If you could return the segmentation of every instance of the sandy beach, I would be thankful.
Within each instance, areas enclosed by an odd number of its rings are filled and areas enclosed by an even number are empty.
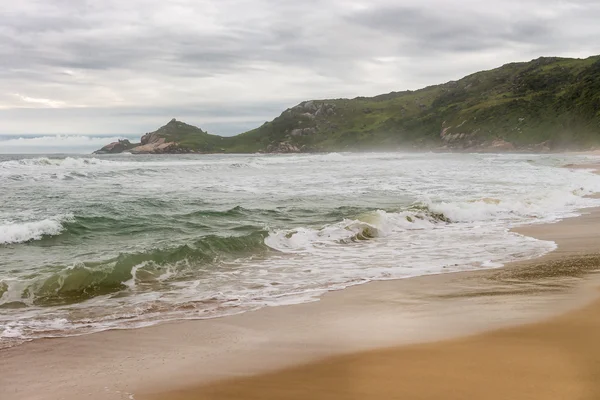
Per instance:
[[[430,399],[600,399],[600,347],[597,342],[600,331],[600,301],[589,306],[543,323],[498,331],[464,339],[421,345],[393,348],[328,359],[320,362],[257,377],[228,381],[193,389],[162,393],[147,398],[167,399]]]
[[[533,226],[520,229],[521,233],[545,239],[553,238],[559,245],[558,250],[535,262],[510,266],[500,270],[442,276],[454,278],[443,282],[443,286],[451,285],[453,293],[439,293],[444,298],[470,299],[491,328],[496,321],[488,319],[493,309],[487,301],[501,302],[507,323],[515,323],[514,315],[538,320],[544,313],[544,307],[556,307],[553,311],[563,310],[566,305],[574,306],[573,300],[592,302],[545,321],[504,328],[464,338],[388,348],[329,358],[321,361],[258,376],[226,380],[211,384],[150,394],[141,398],[160,399],[377,399],[385,398],[416,399],[600,399],[600,346],[596,343],[600,333],[600,301],[595,299],[600,284],[593,273],[600,268],[600,257],[593,254],[600,243],[600,235],[596,228],[600,222],[599,210],[592,210],[588,215],[556,224]],[[449,325],[470,322],[453,318]],[[533,312],[526,317],[522,314],[526,308]],[[541,302],[532,308],[526,302]],[[478,319],[467,309],[464,314]],[[555,301],[561,297],[562,306]]]
[[[3,399],[294,399],[298,398],[335,399],[397,398],[402,399],[600,399],[600,348],[595,342],[600,335],[600,307],[598,283],[594,274],[600,266],[600,258],[597,254],[600,243],[600,209],[585,209],[580,217],[567,219],[555,224],[532,225],[518,229],[516,233],[556,242],[559,249],[539,259],[508,265],[502,269],[465,272],[370,283],[325,295],[319,302],[277,307],[217,319],[175,322],[134,330],[114,330],[84,336],[38,340],[0,351],[0,385]]]

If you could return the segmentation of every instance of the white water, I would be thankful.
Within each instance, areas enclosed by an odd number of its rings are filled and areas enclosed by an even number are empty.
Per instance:
[[[87,333],[105,329],[142,326],[171,319],[206,318],[251,310],[263,306],[316,300],[324,292],[374,280],[404,278],[422,275],[502,266],[506,262],[538,257],[555,248],[555,244],[517,235],[508,230],[523,224],[550,222],[577,215],[577,209],[599,205],[599,201],[584,196],[600,190],[600,177],[587,171],[560,168],[563,164],[586,161],[585,157],[524,155],[372,154],[332,154],[321,155],[256,156],[109,156],[100,158],[64,157],[16,157],[0,159],[1,204],[0,213],[0,337],[18,339]],[[112,258],[122,254],[147,254],[155,250],[167,251],[187,245],[198,249],[197,241],[212,235],[220,237],[241,236],[266,229],[265,243],[270,250],[250,249],[228,258],[226,252],[209,261],[180,257],[167,262],[145,258],[129,268],[131,274],[122,279],[122,287],[73,301],[41,304],[38,300],[51,278],[57,280],[51,290],[63,291],[95,273],[115,267]]]
[[[20,223],[10,222],[4,224],[0,224],[0,244],[13,244],[26,242],[41,239],[45,236],[51,236],[60,234],[63,230],[62,221],[68,220],[70,216],[59,216],[52,218],[48,218],[38,221],[24,222]]]

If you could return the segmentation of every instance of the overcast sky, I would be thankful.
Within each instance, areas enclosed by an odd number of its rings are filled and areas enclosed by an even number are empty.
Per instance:
[[[252,128],[278,115],[281,111],[306,99],[374,95],[398,90],[413,89],[460,78],[478,70],[493,68],[512,61],[525,61],[542,56],[586,57],[600,52],[600,1],[592,0],[413,0],[303,0],[39,0],[0,0],[0,135],[47,134],[133,136],[156,129],[174,117],[221,135],[230,135]]]

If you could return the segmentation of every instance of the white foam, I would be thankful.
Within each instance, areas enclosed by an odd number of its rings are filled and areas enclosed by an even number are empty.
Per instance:
[[[344,160],[344,156],[342,154],[335,152],[331,152],[333,153],[330,153],[320,156],[320,159],[323,161],[333,161]]]
[[[137,271],[148,263],[144,262],[143,262],[132,267],[131,272],[132,277],[128,280],[121,283],[126,286],[131,290],[135,289],[137,276]]]
[[[565,190],[563,191],[543,192],[536,196],[518,197],[498,199],[494,198],[484,198],[467,201],[441,202],[437,203],[428,201],[428,207],[433,211],[442,213],[452,220],[463,222],[511,220],[516,222],[520,219],[530,222],[551,222],[565,217],[577,215],[572,212],[579,207],[587,207],[595,202],[582,197],[589,192],[584,190],[577,194],[572,191]]]
[[[265,240],[265,244],[275,250],[283,252],[290,252],[309,251],[317,245],[346,243],[350,240],[363,240],[378,237],[384,237],[392,233],[403,230],[430,229],[438,223],[432,217],[422,212],[405,211],[396,213],[390,213],[380,210],[364,215],[359,219],[353,220],[346,219],[336,224],[326,225],[319,229],[303,227],[285,230],[272,231]]]
[[[23,335],[23,331],[18,327],[5,326],[0,334],[0,338],[21,338],[25,335]]]
[[[50,236],[59,235],[64,229],[61,222],[71,218],[71,216],[61,216],[63,217],[49,218],[39,221],[23,222],[19,223],[15,222],[11,222],[0,225],[0,244],[10,244],[21,243],[33,240],[39,240],[44,236]]]
[[[487,268],[499,268],[503,266],[504,264],[498,262],[494,262],[490,260],[487,260],[481,263],[481,265],[482,267]]]

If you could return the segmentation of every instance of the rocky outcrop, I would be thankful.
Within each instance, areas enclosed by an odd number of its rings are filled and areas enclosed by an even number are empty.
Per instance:
[[[113,142],[109,144],[94,152],[93,154],[112,154],[121,153],[135,148],[139,144],[132,144],[127,138],[122,140],[118,140],[117,142]]]
[[[160,138],[154,142],[132,148],[130,151],[133,154],[178,154],[197,153],[193,149],[182,147],[179,143],[175,142],[166,142],[164,138]]]
[[[520,150],[512,143],[500,138],[495,139],[491,141],[482,141],[477,135],[479,131],[450,133],[450,130],[454,127],[447,126],[445,121],[443,121],[440,136],[444,144],[443,149],[451,150],[468,151],[499,152],[510,152]],[[466,122],[465,120],[454,128],[456,129],[462,127]]]
[[[203,148],[209,147],[205,143],[212,140],[216,144],[222,138],[210,135],[198,128],[184,123],[173,118],[169,123],[155,131],[144,134],[141,138],[140,143],[133,144],[126,140],[112,143],[93,153],[98,154],[119,153],[125,151],[129,151],[133,154],[174,154],[202,152]],[[209,148],[218,149],[214,145]],[[200,147],[195,149],[194,145]]]
[[[306,136],[314,134],[318,131],[317,130],[314,126],[309,128],[300,128],[294,129],[290,131],[290,135],[293,137]]]
[[[489,145],[487,149],[494,152],[501,151],[512,151],[516,150],[515,146],[513,144],[502,139],[496,139]]]
[[[131,149],[131,154],[155,154],[168,153],[175,150],[179,147],[177,142],[168,141],[163,132],[177,123],[176,119],[172,119],[168,124],[156,131],[147,133],[142,136],[140,141],[140,145]]]
[[[168,151],[168,150],[177,146],[177,143],[172,142],[170,143],[165,143],[165,138],[160,138],[152,142],[144,144],[131,149],[131,154],[142,154],[163,153]]]
[[[524,147],[524,150],[530,152],[542,153],[546,153],[551,151],[551,145],[548,141],[544,141],[544,142],[536,144],[531,145]]]
[[[305,116],[311,119],[318,117],[333,116],[336,112],[336,107],[334,104],[326,103],[318,103],[314,101],[307,101],[301,103],[294,107],[288,110],[289,111]]]
[[[266,151],[268,153],[298,153],[302,152],[306,150],[305,148],[301,147],[300,148],[295,145],[288,142],[282,142],[275,144],[271,144],[267,146]]]

